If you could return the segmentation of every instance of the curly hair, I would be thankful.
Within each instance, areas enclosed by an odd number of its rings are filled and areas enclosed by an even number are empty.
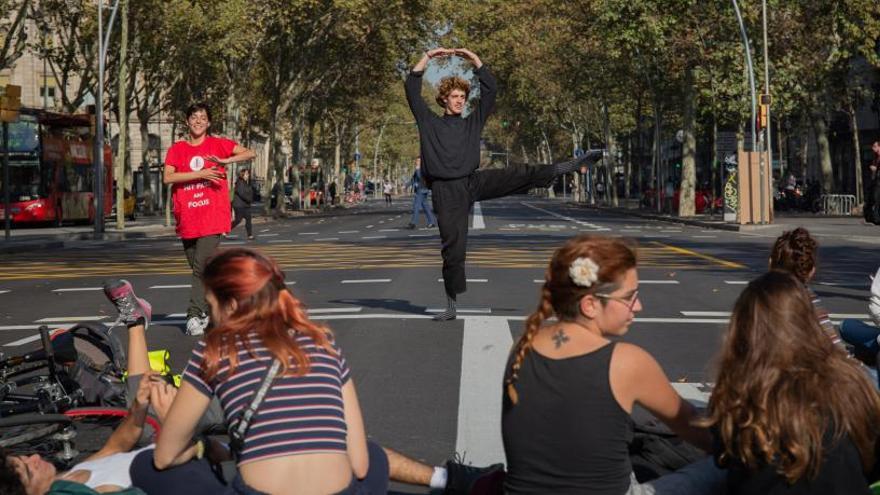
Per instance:
[[[11,454],[0,447],[0,493],[7,495],[27,495],[25,487],[19,474],[15,470],[10,462]]]
[[[809,295],[799,277],[787,271],[770,271],[750,283],[736,301],[718,360],[718,376],[709,404],[709,417],[699,423],[717,429],[723,448],[719,456],[719,463],[727,466],[732,460],[754,470],[769,464],[791,483],[806,477],[815,478],[822,464],[823,449],[828,447],[826,434],[831,433],[835,442],[847,435],[858,450],[866,472],[874,462],[874,441],[880,433],[880,396],[863,371],[823,334],[813,313]]]
[[[284,282],[284,275],[276,263],[269,258],[255,251],[243,248],[236,248],[223,251],[211,258],[205,268],[203,277],[205,288],[213,295],[221,309],[234,308],[205,338],[203,370],[207,381],[216,377],[221,366],[221,359],[225,357],[229,362],[228,375],[233,374],[238,364],[238,346],[249,347],[249,334],[254,331],[272,355],[282,363],[282,374],[289,372],[301,376],[308,372],[310,365],[307,354],[297,345],[296,336],[291,334],[290,330],[310,336],[316,345],[335,355],[331,342],[332,336],[330,328],[310,321],[301,302],[291,294]],[[293,370],[289,370],[291,358],[295,365]]]
[[[526,330],[512,350],[514,357],[507,377],[505,381],[508,397],[514,405],[518,402],[518,395],[515,386],[523,360],[531,348],[533,339],[545,321],[555,314],[560,321],[572,321],[580,315],[580,301],[586,295],[598,293],[611,293],[618,289],[621,279],[628,270],[636,267],[637,259],[635,246],[619,239],[599,236],[582,235],[573,238],[556,250],[545,273],[545,281],[541,289],[541,296],[537,309],[526,319]],[[569,274],[570,265],[579,257],[588,257],[599,265],[598,282],[589,287],[583,287],[575,284]],[[602,305],[606,304],[606,300],[599,300]]]
[[[818,242],[810,235],[809,230],[799,227],[793,230],[785,232],[775,240],[770,257],[770,269],[787,271],[793,274],[804,284],[808,283],[815,272],[817,265]]]
[[[438,93],[435,100],[438,105],[445,108],[445,100],[453,90],[460,90],[464,92],[466,100],[468,98],[470,90],[470,84],[466,79],[456,76],[442,78],[438,86]]]

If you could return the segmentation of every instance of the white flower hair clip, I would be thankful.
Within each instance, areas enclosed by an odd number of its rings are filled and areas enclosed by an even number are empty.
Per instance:
[[[572,280],[576,285],[584,287],[590,287],[598,281],[599,266],[593,260],[588,257],[578,257],[571,265],[569,269],[569,274]]]

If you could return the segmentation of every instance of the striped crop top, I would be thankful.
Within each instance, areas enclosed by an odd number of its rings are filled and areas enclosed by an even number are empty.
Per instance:
[[[317,345],[309,336],[297,334],[296,341],[306,354],[310,362],[309,372],[302,376],[277,376],[252,421],[245,438],[239,465],[275,457],[311,453],[345,453],[347,433],[341,388],[350,378],[350,371],[341,350],[333,343],[336,355]],[[203,368],[205,341],[199,340],[183,373],[183,378],[206,396],[217,395],[223,410],[227,423],[239,417],[250,403],[271,365],[273,356],[253,333],[250,338],[251,351],[245,348],[238,350],[238,365],[233,375],[228,376],[228,360],[224,358],[216,377],[209,382],[204,381]]]

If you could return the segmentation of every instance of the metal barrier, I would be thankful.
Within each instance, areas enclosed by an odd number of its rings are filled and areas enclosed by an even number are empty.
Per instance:
[[[821,196],[822,213],[828,215],[841,215],[848,216],[852,215],[853,210],[856,205],[856,198],[854,195],[844,194],[826,194]]]

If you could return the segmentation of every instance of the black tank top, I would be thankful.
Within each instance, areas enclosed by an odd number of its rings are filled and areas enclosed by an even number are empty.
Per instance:
[[[628,413],[622,409],[612,394],[609,381],[609,366],[614,347],[613,342],[587,354],[564,359],[549,359],[532,350],[525,355],[516,384],[519,401],[514,407],[505,393],[502,417],[502,433],[508,468],[504,491],[513,494],[561,494],[622,495],[629,489],[632,468],[628,453],[628,444],[632,438],[632,422]],[[511,356],[506,373],[510,373]]]

